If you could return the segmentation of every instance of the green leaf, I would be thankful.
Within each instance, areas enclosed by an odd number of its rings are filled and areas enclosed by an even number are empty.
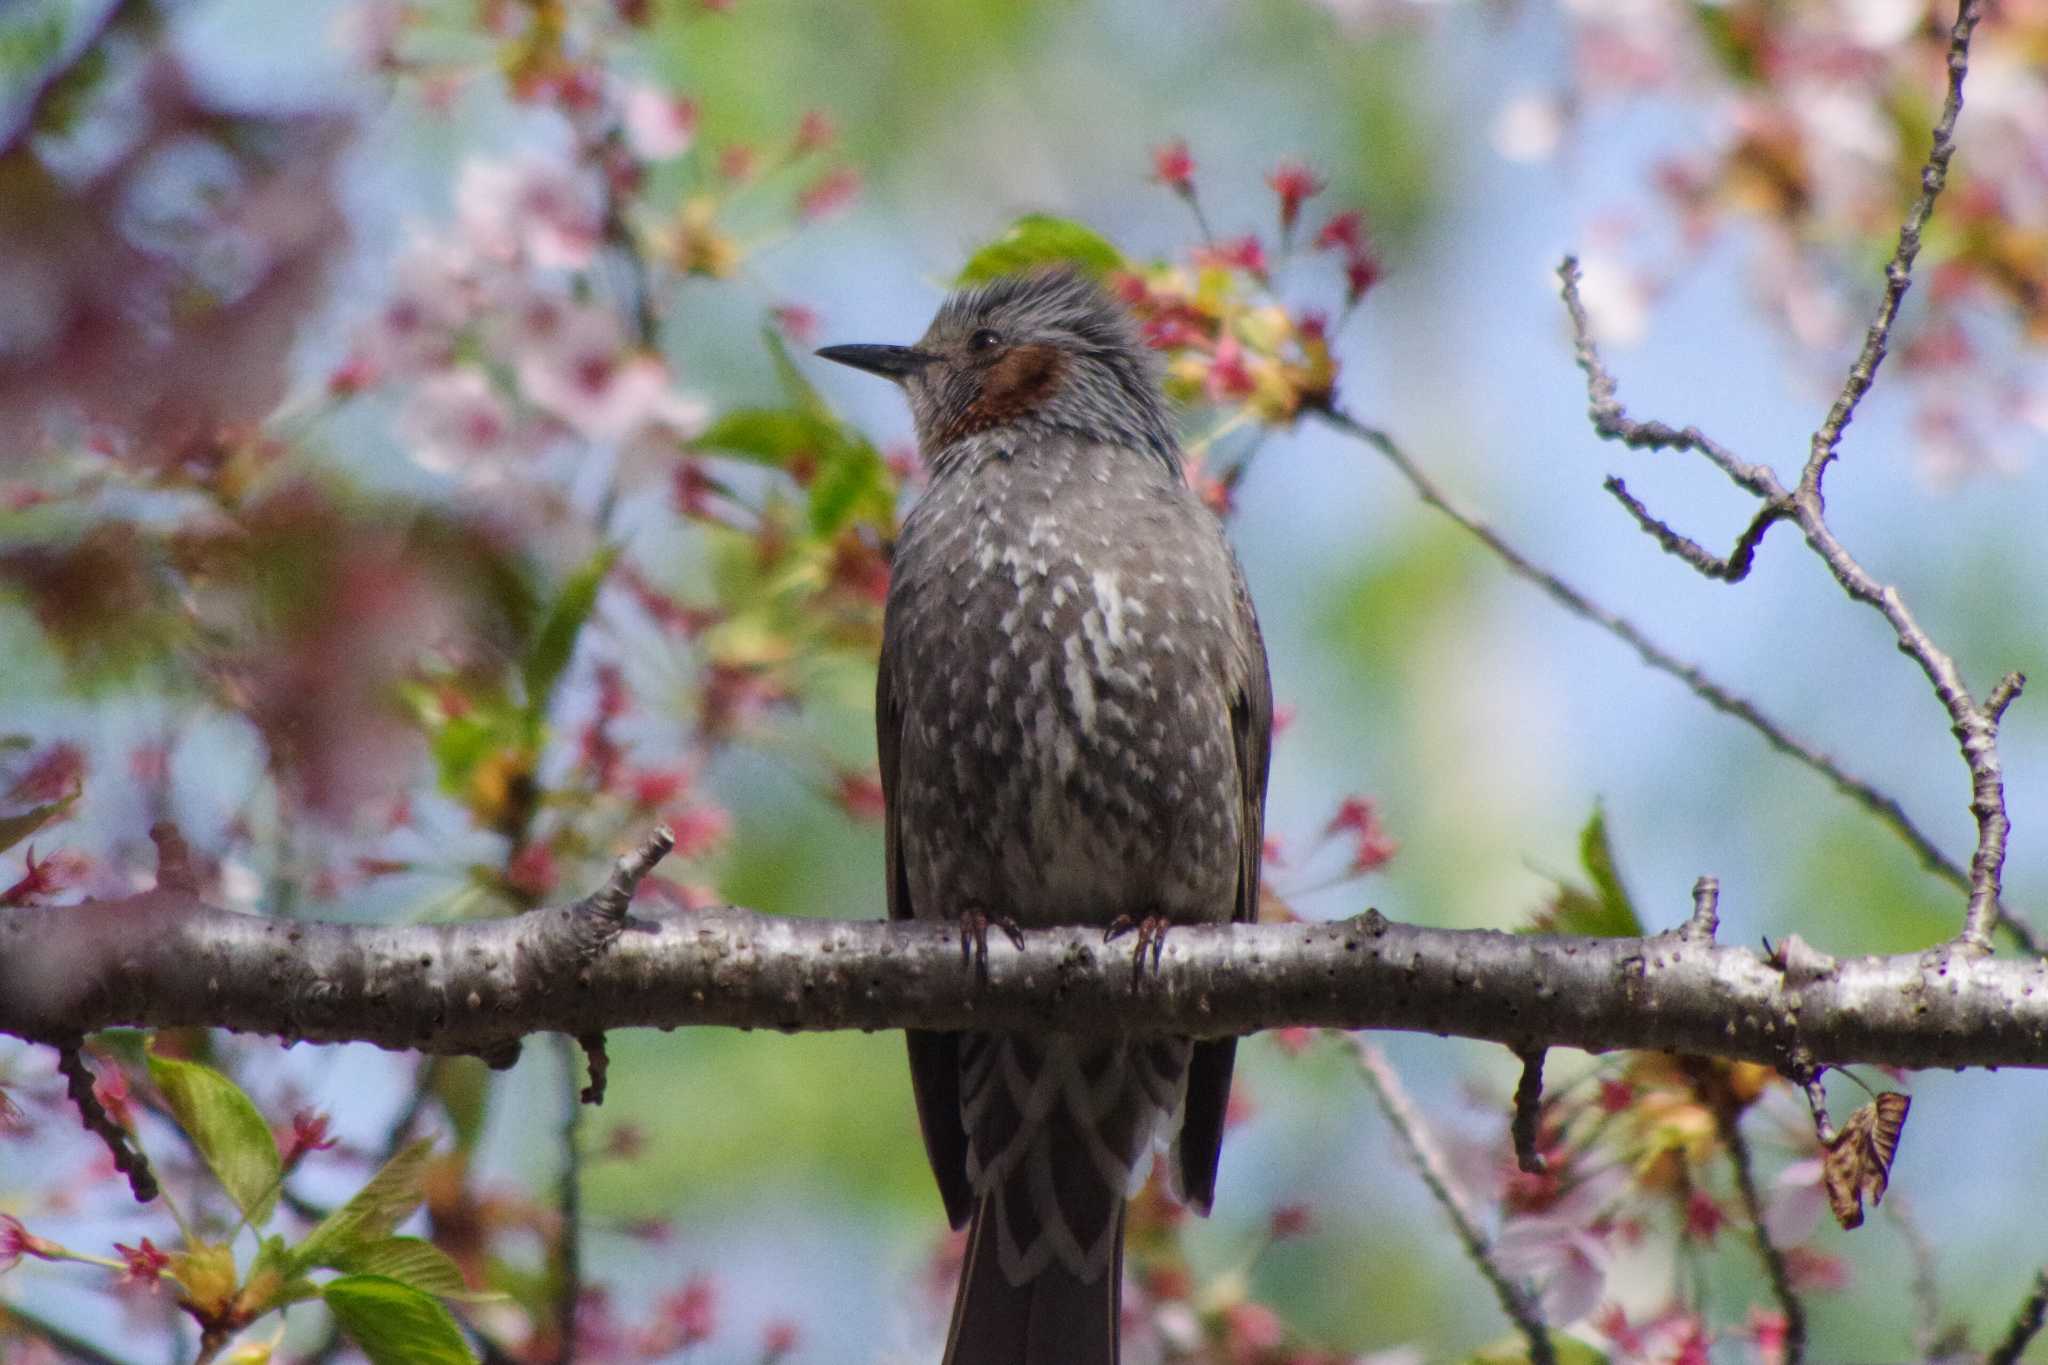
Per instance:
[[[802,414],[837,425],[830,406],[792,357],[781,333],[773,325],[762,328],[763,343],[769,352],[785,392]]]
[[[273,1208],[282,1174],[281,1160],[272,1132],[253,1102],[227,1076],[200,1064],[151,1054],[146,1058],[150,1074],[181,1126],[251,1225],[262,1226]]]
[[[293,1251],[282,1237],[273,1235],[262,1239],[237,1302],[256,1313],[317,1297],[320,1288],[292,1269]]]
[[[1551,901],[1532,919],[1523,931],[1601,937],[1639,937],[1644,933],[1641,921],[1616,867],[1602,808],[1596,807],[1580,835],[1580,862],[1592,883],[1591,888],[1560,882]]]
[[[502,1298],[502,1295],[474,1292],[470,1290],[457,1264],[445,1253],[430,1242],[415,1237],[392,1237],[363,1246],[333,1260],[333,1268],[355,1275],[373,1275],[393,1280],[437,1297],[473,1300]]]
[[[850,443],[819,468],[809,488],[809,516],[813,533],[828,539],[855,520],[864,520],[888,530],[893,517],[894,498],[885,464],[876,449],[863,442]]]
[[[973,253],[956,280],[960,285],[973,285],[1035,266],[1061,263],[1073,265],[1092,278],[1122,266],[1123,256],[1110,242],[1080,222],[1034,213],[1018,219],[1004,235]]]
[[[578,638],[595,605],[600,590],[619,554],[618,546],[603,546],[568,578],[550,605],[525,663],[523,675],[527,704],[532,715],[544,713],[555,687],[571,659]]]
[[[321,1294],[342,1329],[376,1365],[475,1365],[475,1358],[451,1314],[435,1298],[398,1281],[375,1275],[351,1275],[329,1282]]]
[[[0,817],[0,853],[5,851],[29,836],[55,816],[67,810],[76,799],[76,793],[16,814]]]
[[[1636,937],[1644,933],[1641,920],[1620,877],[1609,838],[1603,810],[1597,805],[1581,833],[1580,846],[1581,863],[1591,880],[1601,906],[1600,927],[1583,931],[1603,936]]]
[[[794,456],[805,451],[817,454],[838,443],[841,437],[830,421],[813,414],[790,408],[740,408],[726,412],[693,443],[701,448],[721,450],[780,468]]]
[[[422,1200],[422,1176],[433,1143],[425,1138],[399,1151],[345,1204],[316,1226],[295,1250],[289,1266],[294,1274],[316,1266],[339,1268],[339,1261],[391,1237],[396,1226],[412,1213]]]

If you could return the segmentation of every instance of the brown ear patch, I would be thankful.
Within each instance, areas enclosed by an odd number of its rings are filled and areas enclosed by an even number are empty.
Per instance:
[[[943,432],[943,444],[1011,421],[1045,402],[1058,389],[1068,360],[1059,349],[1044,345],[1021,345],[1010,348],[990,365],[984,374],[980,393]]]

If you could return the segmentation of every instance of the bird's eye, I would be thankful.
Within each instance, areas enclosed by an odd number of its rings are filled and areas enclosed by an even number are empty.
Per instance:
[[[983,328],[974,332],[969,340],[969,349],[974,352],[984,352],[999,344],[1001,340],[1000,334],[991,329]]]

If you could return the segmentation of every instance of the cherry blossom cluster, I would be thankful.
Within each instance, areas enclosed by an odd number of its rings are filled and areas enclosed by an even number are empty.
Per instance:
[[[1655,299],[1733,238],[1744,243],[1756,305],[1829,376],[1860,339],[1878,281],[1873,263],[1889,252],[1928,151],[1927,132],[1944,91],[1953,0],[1879,0],[1875,3],[1699,6],[1656,0],[1648,4],[1565,6],[1572,57],[1556,81],[1510,91],[1491,126],[1495,148],[1510,160],[1545,161],[1629,109],[1676,102],[1686,109],[1684,141],[1656,152],[1640,192],[1605,206],[1585,258],[1587,300],[1602,336],[1622,343],[1644,334]],[[1914,403],[1915,446],[1921,473],[1937,484],[2012,469],[2048,432],[2048,258],[2039,245],[2048,228],[2048,163],[2039,153],[2039,130],[2048,123],[2048,76],[2035,56],[2048,38],[2048,10],[2027,4],[1991,6],[1972,49],[1967,142],[1930,243],[1924,302],[1901,321],[1898,352]]]

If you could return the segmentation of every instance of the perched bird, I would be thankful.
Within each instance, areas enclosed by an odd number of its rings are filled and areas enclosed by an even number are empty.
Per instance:
[[[818,355],[890,378],[906,392],[931,482],[907,518],[894,552],[876,699],[891,918],[959,919],[985,955],[987,929],[1079,924],[1138,929],[1138,961],[1169,925],[1252,920],[1257,906],[1272,707],[1267,662],[1252,603],[1217,519],[1188,487],[1151,358],[1127,309],[1073,270],[1049,269],[1005,277],[947,299],[916,346],[833,345]],[[1117,1359],[1124,1208],[1156,1138],[1174,1136],[1171,1167],[1183,1199],[1206,1214],[1212,1202],[1235,1040],[911,1030],[908,1037],[913,1085],[928,1155],[952,1226],[972,1223],[945,1359],[948,1365],[1112,1365]]]

